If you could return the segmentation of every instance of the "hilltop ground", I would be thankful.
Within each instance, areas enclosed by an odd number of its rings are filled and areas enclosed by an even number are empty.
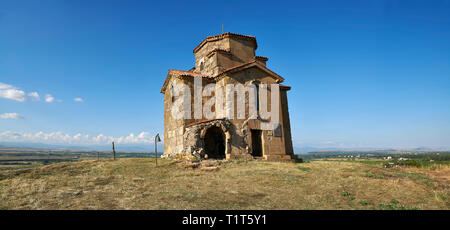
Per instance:
[[[352,161],[313,161],[309,163],[284,163],[253,161],[239,161],[223,162],[218,171],[205,171],[197,169],[179,167],[176,162],[165,160],[158,160],[159,166],[155,167],[154,159],[125,158],[116,160],[89,160],[77,162],[57,163],[30,169],[0,171],[0,209],[446,209],[450,209],[450,167],[446,166],[433,169],[407,168],[385,168],[381,165]]]

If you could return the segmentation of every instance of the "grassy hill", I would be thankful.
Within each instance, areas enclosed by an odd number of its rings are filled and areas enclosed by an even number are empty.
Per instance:
[[[450,209],[450,167],[446,166],[429,169],[424,169],[411,167],[385,168],[381,165],[355,161],[313,161],[309,163],[284,163],[253,161],[239,161],[223,162],[216,171],[205,171],[200,168],[180,167],[175,161],[159,160],[160,165],[156,168],[154,159],[125,158],[116,160],[88,160],[77,162],[56,163],[36,168],[0,171],[0,209],[446,209]]]

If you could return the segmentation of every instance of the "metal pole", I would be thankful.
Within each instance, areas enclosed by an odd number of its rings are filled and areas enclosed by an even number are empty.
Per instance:
[[[114,161],[116,158],[115,148],[114,145],[114,141],[112,142],[113,156]]]
[[[157,135],[155,138],[155,161],[157,167]]]

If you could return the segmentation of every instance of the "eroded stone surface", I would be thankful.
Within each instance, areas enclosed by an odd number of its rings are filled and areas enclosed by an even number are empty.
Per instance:
[[[258,117],[249,117],[248,93],[245,96],[245,119],[226,119],[226,113],[234,110],[236,118],[238,97],[234,97],[234,108],[224,105],[224,109],[215,111],[216,117],[222,119],[194,119],[194,78],[202,78],[202,90],[208,84],[215,84],[215,90],[220,89],[224,92],[227,84],[241,84],[245,86],[251,84],[279,84],[285,80],[265,67],[268,58],[255,56],[255,51],[257,47],[256,37],[226,33],[220,35],[209,37],[193,50],[196,59],[194,68],[188,71],[170,71],[161,91],[164,95],[164,153],[163,157],[190,160],[206,159],[219,156],[223,151],[223,159],[252,159],[256,157],[260,159],[279,161],[288,161],[293,159],[293,153],[287,97],[287,92],[291,87],[279,85],[280,94],[279,109],[280,126],[275,130],[261,130],[262,120]],[[182,83],[191,88],[192,119],[174,119],[171,112],[172,107],[176,98],[173,94],[173,86]],[[202,97],[202,106],[215,95]],[[259,145],[261,150],[261,155],[255,152]],[[225,101],[225,94],[223,92],[221,101]],[[266,98],[270,98],[271,94],[270,89]],[[269,109],[271,104],[269,99],[268,105]]]

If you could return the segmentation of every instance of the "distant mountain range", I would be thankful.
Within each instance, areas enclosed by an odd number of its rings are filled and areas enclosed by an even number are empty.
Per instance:
[[[387,152],[407,152],[416,153],[437,152],[450,151],[450,148],[445,147],[437,148],[424,147],[412,148],[362,148],[364,147],[356,148],[326,148],[306,147],[294,147],[294,152],[297,154],[302,154],[314,152],[314,153],[318,153],[337,152],[335,151],[344,152],[382,152],[386,153]]]
[[[304,146],[302,147],[294,147],[294,152],[297,154],[303,154],[313,152],[323,152],[323,153],[339,151],[346,152],[346,151],[351,152],[357,151],[362,152],[431,152],[450,151],[450,148],[431,148],[427,147],[409,148],[324,148]],[[60,150],[87,151],[112,151],[112,145],[88,145],[84,146],[78,145],[61,145],[51,144],[35,143],[13,142],[0,142],[0,147],[29,148],[37,149]],[[154,152],[155,147],[154,144],[116,144],[115,147],[117,152]],[[163,152],[164,147],[164,143],[158,143],[158,152]]]
[[[84,146],[78,145],[60,145],[52,144],[34,143],[12,142],[0,142],[0,147],[28,148],[38,149],[65,150],[88,151],[112,151],[112,145],[88,145]],[[119,144],[115,143],[115,150],[118,152],[154,152],[155,148],[154,144]],[[164,147],[162,143],[158,143],[157,148],[159,152],[163,152]]]

